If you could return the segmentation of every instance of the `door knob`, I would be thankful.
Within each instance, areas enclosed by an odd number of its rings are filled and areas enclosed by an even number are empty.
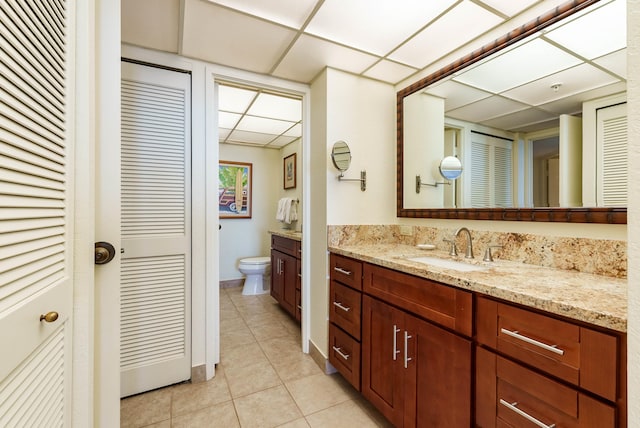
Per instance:
[[[105,242],[95,242],[95,264],[105,264],[109,262],[114,258],[116,251],[112,244]]]
[[[43,320],[49,323],[56,321],[58,319],[59,315],[57,312],[53,311],[40,315],[40,321],[44,321]]]

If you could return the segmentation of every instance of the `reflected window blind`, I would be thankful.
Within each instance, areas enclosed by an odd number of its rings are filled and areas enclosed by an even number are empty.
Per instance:
[[[65,228],[67,196],[65,189],[67,180],[66,111],[67,90],[66,85],[66,5],[64,0],[32,1],[4,0],[0,3],[0,132],[0,312],[65,276]]]

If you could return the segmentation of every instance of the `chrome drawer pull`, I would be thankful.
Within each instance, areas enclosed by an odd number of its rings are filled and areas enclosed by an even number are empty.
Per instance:
[[[504,400],[505,399],[500,399],[499,402],[506,407],[512,411],[523,417],[531,422],[536,425],[542,428],[553,428],[557,425],[555,424],[548,425],[540,421],[527,413],[516,407],[519,404],[516,402],[510,403]]]
[[[350,276],[352,273],[353,272],[349,271],[343,269],[339,267],[334,267],[334,270],[340,273]]]
[[[525,342],[555,353],[559,355],[564,355],[564,350],[557,348],[557,345],[549,345],[526,336],[522,335],[517,331],[511,331],[501,327],[501,333],[502,333]]]
[[[347,312],[352,308],[344,306],[339,302],[334,301],[333,304],[335,306],[336,306],[346,312]]]
[[[401,351],[397,349],[397,334],[400,330],[395,324],[393,327],[393,360],[395,361],[397,358],[397,354],[401,353],[399,352]]]
[[[334,346],[332,346],[334,351],[340,355],[343,359],[348,360],[348,359],[350,356],[351,355],[344,354],[341,350],[341,348]]]
[[[405,331],[404,334],[404,368],[407,369],[408,367],[408,362],[412,360],[413,359],[408,357],[408,339],[412,338],[413,337],[407,333],[409,332]]]

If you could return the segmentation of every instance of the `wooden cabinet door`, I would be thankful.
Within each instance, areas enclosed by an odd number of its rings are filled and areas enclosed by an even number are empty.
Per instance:
[[[295,318],[297,304],[296,299],[296,286],[298,270],[297,269],[297,259],[290,255],[283,254],[280,256],[282,260],[281,265],[281,269],[283,277],[283,285],[282,298],[280,301],[281,306]]]
[[[284,285],[284,275],[282,271],[281,266],[283,264],[282,259],[284,255],[280,251],[271,250],[271,282],[270,293],[273,298],[279,302],[281,302],[283,297]]]
[[[403,355],[401,350],[404,316],[403,312],[368,296],[363,296],[362,353],[362,394],[388,419],[396,426],[403,426],[403,381],[401,377],[403,373]]]
[[[403,331],[401,348],[407,349],[407,359],[405,375],[405,414],[404,427],[469,427],[471,423],[472,394],[471,369],[472,342],[425,321],[406,314],[405,319],[405,326],[407,334],[406,346]]]

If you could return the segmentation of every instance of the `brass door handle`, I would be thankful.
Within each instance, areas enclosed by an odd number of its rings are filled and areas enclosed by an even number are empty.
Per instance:
[[[57,312],[53,311],[52,311],[45,314],[40,315],[40,321],[44,321],[43,320],[49,323],[54,322],[58,319],[59,315]]]

